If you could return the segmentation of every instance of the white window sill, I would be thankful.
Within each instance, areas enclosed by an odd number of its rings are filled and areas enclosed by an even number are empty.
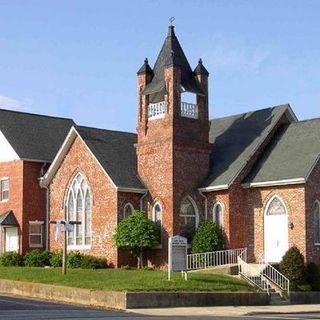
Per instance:
[[[91,245],[68,245],[67,248],[67,250],[89,250],[91,249]]]
[[[320,243],[316,242],[318,243],[313,244],[316,246],[320,246]]]
[[[6,200],[2,200],[1,199],[0,204],[2,203],[5,203],[9,201],[9,199],[4,199]]]

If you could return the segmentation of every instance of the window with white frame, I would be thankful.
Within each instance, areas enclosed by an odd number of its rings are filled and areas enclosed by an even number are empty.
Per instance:
[[[0,201],[7,201],[9,198],[9,179],[7,178],[2,178],[0,181]]]
[[[217,223],[220,228],[222,228],[223,224],[223,206],[220,202],[216,202],[213,207],[213,221]]]
[[[66,221],[75,221],[80,222],[80,224],[76,224],[72,232],[68,232],[68,246],[71,247],[80,248],[87,247],[91,245],[91,233],[92,205],[91,192],[89,187],[87,181],[81,173],[78,173],[73,180],[68,191],[65,207],[66,213]]]
[[[152,212],[152,219],[154,223],[155,223],[158,228],[158,235],[159,243],[162,244],[162,209],[159,203],[158,202],[154,204]]]
[[[29,246],[32,247],[42,247],[43,245],[43,226],[44,222],[42,221],[29,221]]]
[[[192,238],[198,226],[198,218],[197,209],[193,201],[190,197],[187,197],[182,200],[180,208],[180,235],[187,238],[189,243],[191,243]]]
[[[126,203],[125,207],[124,205],[123,214],[123,218],[125,218],[132,214],[134,212],[134,208],[132,204],[130,203]]]
[[[318,201],[316,201],[314,206],[315,222],[315,228],[316,228],[315,232],[316,240],[316,244],[320,244],[320,202]]]

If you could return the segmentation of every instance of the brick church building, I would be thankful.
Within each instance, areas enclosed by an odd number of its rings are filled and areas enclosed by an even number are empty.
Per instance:
[[[136,209],[144,210],[149,218],[161,226],[161,244],[148,252],[149,265],[166,266],[168,237],[179,234],[191,240],[201,220],[212,219],[218,223],[224,231],[226,248],[236,248],[247,247],[250,261],[256,261],[264,252],[267,262],[278,263],[288,248],[294,245],[298,247],[308,261],[320,262],[320,119],[298,121],[290,106],[284,105],[254,111],[232,116],[210,120],[208,101],[208,72],[200,59],[197,66],[192,70],[175,34],[174,27],[170,26],[164,44],[152,69],[147,59],[137,73],[138,92],[137,115],[137,134],[86,127],[68,123],[70,129],[56,154],[52,159],[41,180],[41,188],[47,188],[49,195],[46,203],[51,220],[77,220],[83,222],[68,234],[68,249],[104,257],[115,267],[132,262],[127,253],[116,248],[112,239],[117,224]],[[47,219],[44,213],[43,220],[47,230],[50,250],[59,250],[62,244],[55,240],[53,226],[49,228]],[[0,210],[4,213],[10,206],[3,207],[0,200]],[[51,144],[43,141],[47,148],[51,148]],[[0,174],[9,175],[0,168]]]

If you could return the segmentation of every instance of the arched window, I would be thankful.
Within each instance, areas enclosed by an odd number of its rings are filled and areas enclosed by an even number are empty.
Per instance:
[[[217,223],[218,224],[220,228],[222,228],[223,222],[223,207],[221,203],[220,202],[216,202],[213,207],[213,221]]]
[[[285,206],[283,202],[278,196],[274,196],[270,201],[267,207],[266,215],[278,215],[287,214],[287,211]]]
[[[134,208],[132,204],[131,203],[127,203],[124,207],[123,212],[123,218],[125,218],[132,214],[134,212]]]
[[[315,203],[314,207],[315,221],[316,232],[315,233],[316,239],[316,243],[319,244],[320,244],[320,202],[317,200]]]
[[[159,203],[157,202],[156,202],[153,207],[152,214],[152,219],[159,229],[158,230],[159,234],[158,234],[160,245],[162,242],[162,209]]]
[[[198,215],[196,206],[194,202],[190,197],[187,197],[182,200],[180,208],[180,235],[187,238],[189,243],[190,243],[195,232],[198,225]]]
[[[81,247],[89,246],[91,243],[91,224],[92,209],[91,192],[86,180],[80,172],[75,177],[72,182],[69,190],[67,196],[65,208],[66,208],[66,221],[78,221],[82,224],[75,225],[73,231],[68,233],[68,246]]]

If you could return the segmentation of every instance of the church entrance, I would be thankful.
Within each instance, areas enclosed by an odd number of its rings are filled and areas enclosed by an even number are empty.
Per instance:
[[[271,263],[279,263],[284,255],[288,249],[288,215],[286,207],[283,201],[279,197],[275,196],[276,197],[271,198],[266,208],[264,216],[264,249],[265,261]]]

